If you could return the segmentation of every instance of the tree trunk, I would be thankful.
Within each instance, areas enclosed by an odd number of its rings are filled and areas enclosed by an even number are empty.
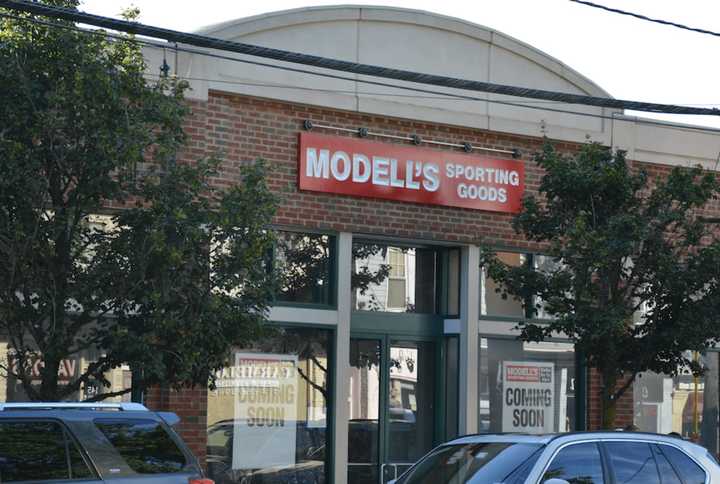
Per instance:
[[[602,429],[607,430],[614,430],[617,411],[617,402],[615,398],[615,392],[617,384],[617,377],[613,371],[608,371],[603,374],[602,408]]]
[[[51,402],[58,401],[58,378],[60,362],[60,358],[45,355],[43,363],[44,365],[40,370],[41,379],[40,390],[38,395],[41,402]]]
[[[609,430],[615,430],[616,408],[616,400],[612,396],[604,395],[603,401],[602,424],[602,429]]]

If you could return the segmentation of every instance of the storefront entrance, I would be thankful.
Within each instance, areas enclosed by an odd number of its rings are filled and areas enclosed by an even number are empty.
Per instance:
[[[430,339],[403,338],[387,335],[373,336],[357,335],[350,342],[349,419],[348,483],[357,484],[383,484],[398,476],[434,446],[438,434],[437,421],[437,411],[439,403],[437,376],[439,364],[437,343]]]
[[[460,250],[455,247],[442,247],[396,244],[370,240],[353,240],[351,286],[351,334],[349,351],[348,402],[348,484],[383,484],[397,477],[438,443],[448,438],[445,427],[457,428],[457,422],[445,418],[447,414],[457,415],[457,401],[448,402],[445,370],[448,361],[444,322],[446,315],[457,317],[459,308]],[[445,412],[445,407],[452,407],[453,412]]]

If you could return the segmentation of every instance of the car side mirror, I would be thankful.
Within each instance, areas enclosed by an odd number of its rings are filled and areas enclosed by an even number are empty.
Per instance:
[[[563,479],[557,478],[552,478],[547,480],[546,480],[541,484],[570,484],[569,482]]]

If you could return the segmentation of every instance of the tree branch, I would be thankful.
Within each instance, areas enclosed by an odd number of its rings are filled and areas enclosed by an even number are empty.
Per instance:
[[[613,395],[613,400],[619,400],[632,385],[634,383],[637,373],[638,372],[634,371],[631,378],[627,379],[623,385],[618,389],[617,389]]]
[[[81,386],[89,381],[92,377],[103,374],[110,369],[110,363],[106,357],[103,357],[89,364],[87,370],[79,377],[74,381],[64,386],[62,389],[57,392],[64,398],[79,390]]]
[[[110,398],[124,395],[130,393],[132,390],[132,388],[127,388],[119,391],[102,393],[88,399],[86,399],[82,402],[92,403],[90,402],[98,402]]]
[[[39,394],[33,386],[32,383],[32,364],[28,369],[28,351],[21,345],[19,345],[15,338],[11,335],[10,339],[10,343],[14,352],[12,356],[16,361],[15,371],[10,372],[10,368],[6,368],[6,372],[11,375],[20,380],[23,389],[30,400],[39,400]],[[8,356],[8,363],[10,363],[10,356]]]
[[[310,385],[315,389],[321,393],[326,400],[327,400],[327,393],[326,389],[311,380],[310,379],[302,370],[302,369],[298,367],[297,370],[302,378]]]
[[[67,354],[72,355],[76,354],[95,346],[103,340],[102,336],[96,336],[86,340],[84,343],[71,347],[67,349]]]
[[[311,361],[320,368],[323,372],[327,373],[327,368],[322,365],[314,354],[310,356]]]

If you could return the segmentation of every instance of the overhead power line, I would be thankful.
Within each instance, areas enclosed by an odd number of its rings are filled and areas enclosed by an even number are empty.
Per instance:
[[[0,6],[17,11],[75,22],[113,30],[162,39],[166,41],[219,50],[291,63],[356,74],[464,90],[527,98],[550,100],[573,104],[656,113],[696,115],[720,115],[720,110],[713,108],[703,108],[632,101],[527,88],[454,78],[340,60],[219,39],[202,35],[187,33],[85,13],[70,9],[21,0],[0,0]]]
[[[455,101],[470,101],[509,106],[517,108],[546,111],[592,118],[624,122],[643,125],[670,127],[683,131],[694,132],[720,133],[720,129],[710,127],[696,126],[629,116],[606,115],[597,113],[577,111],[548,106],[546,104],[568,104],[557,101],[523,101],[527,103],[546,103],[545,106],[535,104],[531,105],[521,103],[439,91],[366,79],[362,79],[281,65],[249,60],[176,45],[164,45],[154,41],[146,40],[135,37],[131,39],[118,34],[112,34],[102,30],[85,29],[69,25],[9,14],[0,13],[0,17],[34,23],[55,28],[69,30],[88,35],[98,35],[122,41],[132,41],[153,49],[177,51],[256,66],[293,72],[334,79],[419,93],[428,96],[418,96],[398,95],[405,97],[422,97]],[[304,86],[279,85],[268,83],[256,83],[258,87],[266,87],[321,91],[330,93],[378,95],[378,92],[368,92],[315,88]],[[251,85],[251,83],[210,78],[197,78],[175,75],[179,78],[192,81],[214,82],[224,84]],[[394,96],[388,92],[388,96]],[[162,77],[156,75],[149,76]]]
[[[675,22],[652,18],[647,16],[622,10],[582,0],[568,0],[575,3],[581,4],[600,9],[610,12],[632,17],[651,22],[674,27],[694,32],[720,37],[720,32],[716,32],[704,29],[691,27]]]
[[[419,93],[425,95],[405,95],[394,93],[379,93],[375,91],[364,92],[360,91],[310,87],[297,85],[284,85],[272,83],[234,81],[225,79],[192,77],[174,74],[175,77],[186,80],[238,85],[253,87],[280,88],[331,93],[360,95],[422,98],[439,100],[484,102],[494,104],[526,109],[554,112],[564,114],[644,125],[670,127],[683,131],[693,132],[720,133],[720,129],[702,126],[696,126],[622,115],[606,115],[597,113],[577,111],[548,106],[548,104],[556,105],[568,104],[558,101],[522,101],[533,105],[524,104],[520,102],[506,101],[421,88],[351,77],[276,64],[254,61],[181,46],[160,44],[156,41],[145,40],[137,37],[131,38],[117,34],[112,34],[102,30],[83,29],[72,25],[40,20],[36,18],[0,13],[0,18],[7,18],[90,35],[97,35],[123,41],[136,42],[149,48],[182,52],[257,66],[364,84]],[[165,77],[159,74],[146,74],[151,77]]]
[[[483,98],[464,94],[443,92],[424,88],[394,84],[385,82],[354,78],[337,74],[317,72],[304,69],[249,60],[193,49],[184,48],[179,46],[170,48],[183,52],[207,56],[218,59],[238,62],[251,65],[276,69],[328,78],[420,93],[432,95],[451,97],[455,100],[486,102],[487,103],[548,112],[573,115],[591,118],[630,122],[640,124],[660,126],[670,126],[687,131],[720,132],[718,129],[698,126],[691,126],[663,121],[655,121],[648,119],[630,118],[619,118],[614,115],[608,115],[589,112],[576,111],[545,105],[529,105],[517,102]],[[209,82],[227,83],[223,80],[208,79],[200,79]],[[150,43],[150,46],[157,48],[164,48],[156,44]],[[563,103],[557,101],[558,105]]]

